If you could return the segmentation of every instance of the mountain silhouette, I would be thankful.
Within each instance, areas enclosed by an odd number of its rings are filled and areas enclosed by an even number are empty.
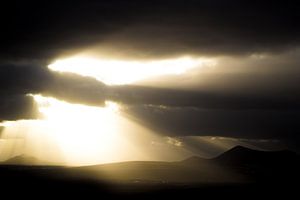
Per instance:
[[[26,165],[30,166],[33,165],[51,165],[52,163],[40,160],[35,157],[29,155],[23,154],[19,155],[18,155],[2,162],[0,164],[5,165]]]
[[[300,159],[299,155],[294,152],[285,150],[279,151],[263,151],[251,149],[241,146],[237,146],[214,158],[209,159],[193,156],[178,162],[134,161],[78,167],[66,168],[74,174],[78,174],[78,177],[86,177],[94,179],[109,180],[134,181],[175,182],[238,182],[279,180],[294,179],[299,177]],[[31,156],[25,155],[19,155],[1,163],[3,165],[36,165],[38,170],[38,165],[47,165],[47,163],[39,160]],[[95,172],[97,174],[105,174],[105,176],[94,176]]]
[[[28,155],[22,154],[23,155],[19,155],[11,158],[3,162],[2,163],[2,164],[15,165],[33,165],[39,163],[39,160],[34,157]]]
[[[247,148],[241,146],[237,146],[233,148],[213,159],[215,163],[223,166],[231,170],[248,177],[248,179],[254,180],[267,181],[275,181],[279,180],[284,181],[291,180],[295,180],[299,178],[300,157],[297,153],[290,151],[286,150],[276,151],[263,151],[255,150]]]
[[[299,156],[294,152],[286,150],[276,151],[263,151],[251,149],[241,146],[237,146],[227,151],[215,158],[215,159],[223,164],[245,164],[249,163],[258,162],[268,164],[266,163],[275,164],[275,163],[279,164],[283,162],[295,162],[293,161],[299,159]]]
[[[66,175],[71,174],[76,177],[108,181],[112,181],[139,182],[167,182],[196,183],[219,182],[223,183],[230,182],[245,182],[282,180],[295,179],[299,177],[300,159],[299,155],[293,152],[285,150],[281,151],[265,151],[255,150],[240,146],[236,146],[214,158],[209,159],[193,156],[178,162],[134,161],[106,164],[78,167],[65,167]],[[44,165],[48,164],[33,157],[25,155],[19,155],[1,163],[3,165],[35,165],[37,170],[39,165]]]
[[[207,159],[195,156],[191,157],[179,162],[162,162],[138,161],[118,163],[81,167],[79,168],[84,171],[88,171],[92,174],[96,173],[101,174],[105,174],[105,179],[128,181],[137,181],[141,182],[146,181],[162,182],[205,183],[246,182],[280,180],[294,179],[295,177],[299,177],[299,155],[290,151],[279,151],[271,152],[254,150],[240,146],[237,146],[212,159]]]
[[[46,193],[52,193],[52,191],[58,191],[65,194],[80,192],[84,195],[94,193],[103,195],[104,192],[115,193],[111,188],[118,188],[118,191],[128,191],[141,193],[141,191],[147,191],[151,194],[157,193],[158,195],[165,194],[176,196],[180,194],[184,196],[194,192],[201,195],[205,194],[209,195],[217,193],[229,194],[239,191],[249,194],[257,194],[252,191],[264,192],[267,196],[274,191],[282,191],[287,188],[290,192],[294,190],[295,184],[299,179],[299,155],[293,152],[287,151],[278,151],[272,152],[255,150],[237,146],[212,159],[207,159],[195,156],[176,162],[134,161],[78,167],[71,167],[27,165],[34,163],[39,163],[40,161],[32,157],[24,155],[17,156],[8,160],[0,165],[0,170],[1,188],[14,190],[16,189],[26,191],[35,188]]]

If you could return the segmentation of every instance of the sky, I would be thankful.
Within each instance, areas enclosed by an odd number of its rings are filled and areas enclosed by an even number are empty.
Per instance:
[[[267,150],[289,149],[299,152],[300,90],[300,26],[299,6],[296,1],[249,1],[181,0],[143,1],[131,0],[67,1],[11,1],[3,3],[1,12],[0,83],[0,153],[3,160],[16,155],[27,153],[42,158],[48,157],[58,162],[58,151],[72,164],[82,164],[130,160],[176,160],[192,155],[211,157],[235,145],[244,145],[249,147]]]

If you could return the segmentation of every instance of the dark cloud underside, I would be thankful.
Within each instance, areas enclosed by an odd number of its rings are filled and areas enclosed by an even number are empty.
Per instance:
[[[50,72],[47,68],[38,65],[10,64],[4,64],[0,66],[0,120],[34,119],[38,117],[38,112],[37,107],[32,97],[27,94],[42,94],[46,96],[53,96],[59,99],[71,102],[72,103],[80,103],[99,106],[104,106],[105,89],[105,85],[92,78],[69,73]]]
[[[200,54],[204,55],[229,54],[247,54],[257,52],[279,52],[299,45],[299,6],[296,1],[239,1],[235,0],[225,1],[181,1],[177,0],[151,1],[138,1],[104,0],[102,1],[45,1],[41,2],[35,1],[12,1],[2,6],[1,19],[2,25],[0,54],[2,59],[39,59],[52,58],[61,53],[91,45],[99,45],[101,53],[110,52],[114,54],[131,54],[142,57],[155,56],[168,56],[182,54]]]
[[[23,95],[11,95],[5,96],[1,95],[0,106],[0,123],[2,119],[6,120],[27,119],[36,119],[38,116],[38,109],[32,97]],[[0,128],[0,133],[1,131],[1,126]]]
[[[299,137],[299,124],[300,116],[299,111],[289,110],[261,110],[257,109],[245,110],[204,109],[181,107],[170,107],[143,105],[145,106],[130,106],[124,109],[124,112],[128,114],[133,119],[142,123],[167,135],[180,136],[193,136],[191,135],[208,136],[212,135],[215,136],[245,138],[251,138],[262,139],[267,138],[280,139],[295,138]]]

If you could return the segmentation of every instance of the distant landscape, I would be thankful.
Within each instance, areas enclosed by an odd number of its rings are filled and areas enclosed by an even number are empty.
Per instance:
[[[95,199],[182,200],[196,199],[203,200],[246,200],[282,200],[299,199],[300,161],[300,5],[298,0],[271,1],[233,0],[67,0],[37,1],[33,0],[19,1],[1,1],[0,67],[0,200],[50,199],[55,200]]]
[[[272,152],[254,150],[239,146],[237,146],[212,159],[206,159],[198,157],[191,157],[181,161],[175,162],[165,162],[135,161],[79,167],[48,166],[46,165],[22,165],[22,163],[34,162],[34,158],[21,156],[7,160],[6,162],[1,163],[0,170],[1,188],[9,191],[12,189],[29,193],[32,189],[36,190],[43,191],[52,195],[58,192],[68,195],[84,195],[88,194],[99,195],[128,195],[139,196],[149,194],[156,195],[172,193],[168,195],[183,195],[190,192],[207,194],[216,188],[220,193],[231,191],[240,192],[251,189],[254,193],[258,190],[269,191],[271,187],[291,188],[296,187],[296,183],[299,179],[300,158],[298,154],[287,150]]]

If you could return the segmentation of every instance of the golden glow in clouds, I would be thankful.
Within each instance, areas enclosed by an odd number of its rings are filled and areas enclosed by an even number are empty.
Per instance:
[[[204,65],[214,65],[214,62],[212,60],[201,58],[186,57],[182,57],[171,59],[160,60],[146,61],[135,61],[115,60],[111,60],[99,59],[87,57],[77,57],[73,57],[55,61],[54,63],[48,66],[51,70],[65,72],[71,72],[79,74],[85,76],[90,76],[95,78],[107,84],[113,85],[116,84],[128,84],[132,83],[149,78],[155,77],[163,75],[182,74],[188,70],[196,67],[200,67]]]

